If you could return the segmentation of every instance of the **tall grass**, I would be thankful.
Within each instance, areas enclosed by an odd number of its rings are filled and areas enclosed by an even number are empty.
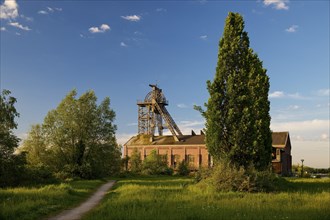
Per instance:
[[[276,193],[235,193],[231,192],[223,193],[215,193],[212,188],[205,185],[194,184],[192,180],[185,178],[165,177],[161,178],[148,179],[144,178],[138,179],[122,180],[118,182],[116,187],[110,192],[99,206],[84,218],[88,220],[95,219],[155,219],[159,220],[164,219],[330,219],[330,187],[330,180],[295,180],[283,181],[283,191]]]
[[[55,214],[59,211],[78,204],[83,200],[100,185],[105,182],[99,180],[85,180],[81,181],[73,181],[68,183],[54,184],[36,187],[24,187],[0,189],[0,219],[3,220],[7,219],[10,220],[21,219],[39,219],[47,217],[51,214]]]

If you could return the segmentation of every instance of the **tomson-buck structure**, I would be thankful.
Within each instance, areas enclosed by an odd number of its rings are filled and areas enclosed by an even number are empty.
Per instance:
[[[134,148],[138,149],[141,155],[142,161],[154,149],[167,160],[168,165],[174,168],[183,160],[187,162],[191,170],[195,170],[202,166],[206,167],[212,165],[212,159],[207,150],[205,143],[205,134],[201,131],[199,135],[192,131],[190,135],[183,135],[179,128],[165,107],[169,104],[168,103],[161,89],[156,86],[158,85],[149,85],[152,89],[146,96],[144,100],[137,102],[138,108],[138,135],[131,137],[124,145],[123,157],[130,156]],[[291,172],[291,146],[289,134],[288,132],[272,132],[273,141],[272,162],[274,172],[285,175],[289,175]],[[163,135],[163,129],[168,128],[172,135]],[[156,127],[158,131],[158,136],[155,136]]]

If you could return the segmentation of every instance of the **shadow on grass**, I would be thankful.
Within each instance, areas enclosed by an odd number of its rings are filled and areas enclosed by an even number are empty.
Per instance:
[[[326,192],[330,192],[330,180],[326,180],[300,179],[294,179],[282,178],[276,183],[278,187],[279,192],[280,191],[289,192],[304,192],[309,193]]]

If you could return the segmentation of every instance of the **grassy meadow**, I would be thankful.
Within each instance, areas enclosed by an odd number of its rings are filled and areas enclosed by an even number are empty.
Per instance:
[[[138,219],[208,219],[310,219],[330,219],[330,179],[289,179],[285,181],[281,191],[276,193],[215,193],[208,187],[198,184],[194,184],[192,179],[176,177],[153,177],[149,178],[140,178],[119,180],[113,189],[109,192],[100,205],[86,216],[83,220],[106,219]]]
[[[54,215],[60,211],[73,206],[77,205],[84,200],[101,185],[105,181],[97,180],[84,180],[80,181],[74,181],[66,183],[29,187],[23,187],[0,189],[0,220],[31,219],[43,219],[50,215]]]

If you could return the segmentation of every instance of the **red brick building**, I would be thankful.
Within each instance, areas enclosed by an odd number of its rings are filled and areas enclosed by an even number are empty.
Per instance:
[[[272,154],[272,164],[273,170],[275,173],[287,176],[292,174],[292,166],[291,145],[289,133],[289,132],[273,132],[272,137],[272,147],[273,145]]]
[[[154,136],[151,140],[149,135],[141,135],[133,136],[128,142],[124,144],[124,149],[123,156],[130,156],[134,148],[137,148],[141,154],[142,161],[149,154],[151,150],[155,149],[159,155],[164,155],[164,158],[167,158],[168,165],[175,168],[178,163],[184,160],[188,163],[191,170],[195,170],[202,166],[204,167],[208,167],[212,165],[212,159],[207,150],[205,143],[205,136],[202,131],[201,134],[197,135],[192,131],[192,135],[184,135],[180,136],[180,141],[175,141],[172,135],[166,136]],[[273,138],[272,164],[274,172],[278,174],[287,175],[291,174],[292,159],[291,158],[291,146],[289,134],[288,132],[273,132],[272,136]]]

